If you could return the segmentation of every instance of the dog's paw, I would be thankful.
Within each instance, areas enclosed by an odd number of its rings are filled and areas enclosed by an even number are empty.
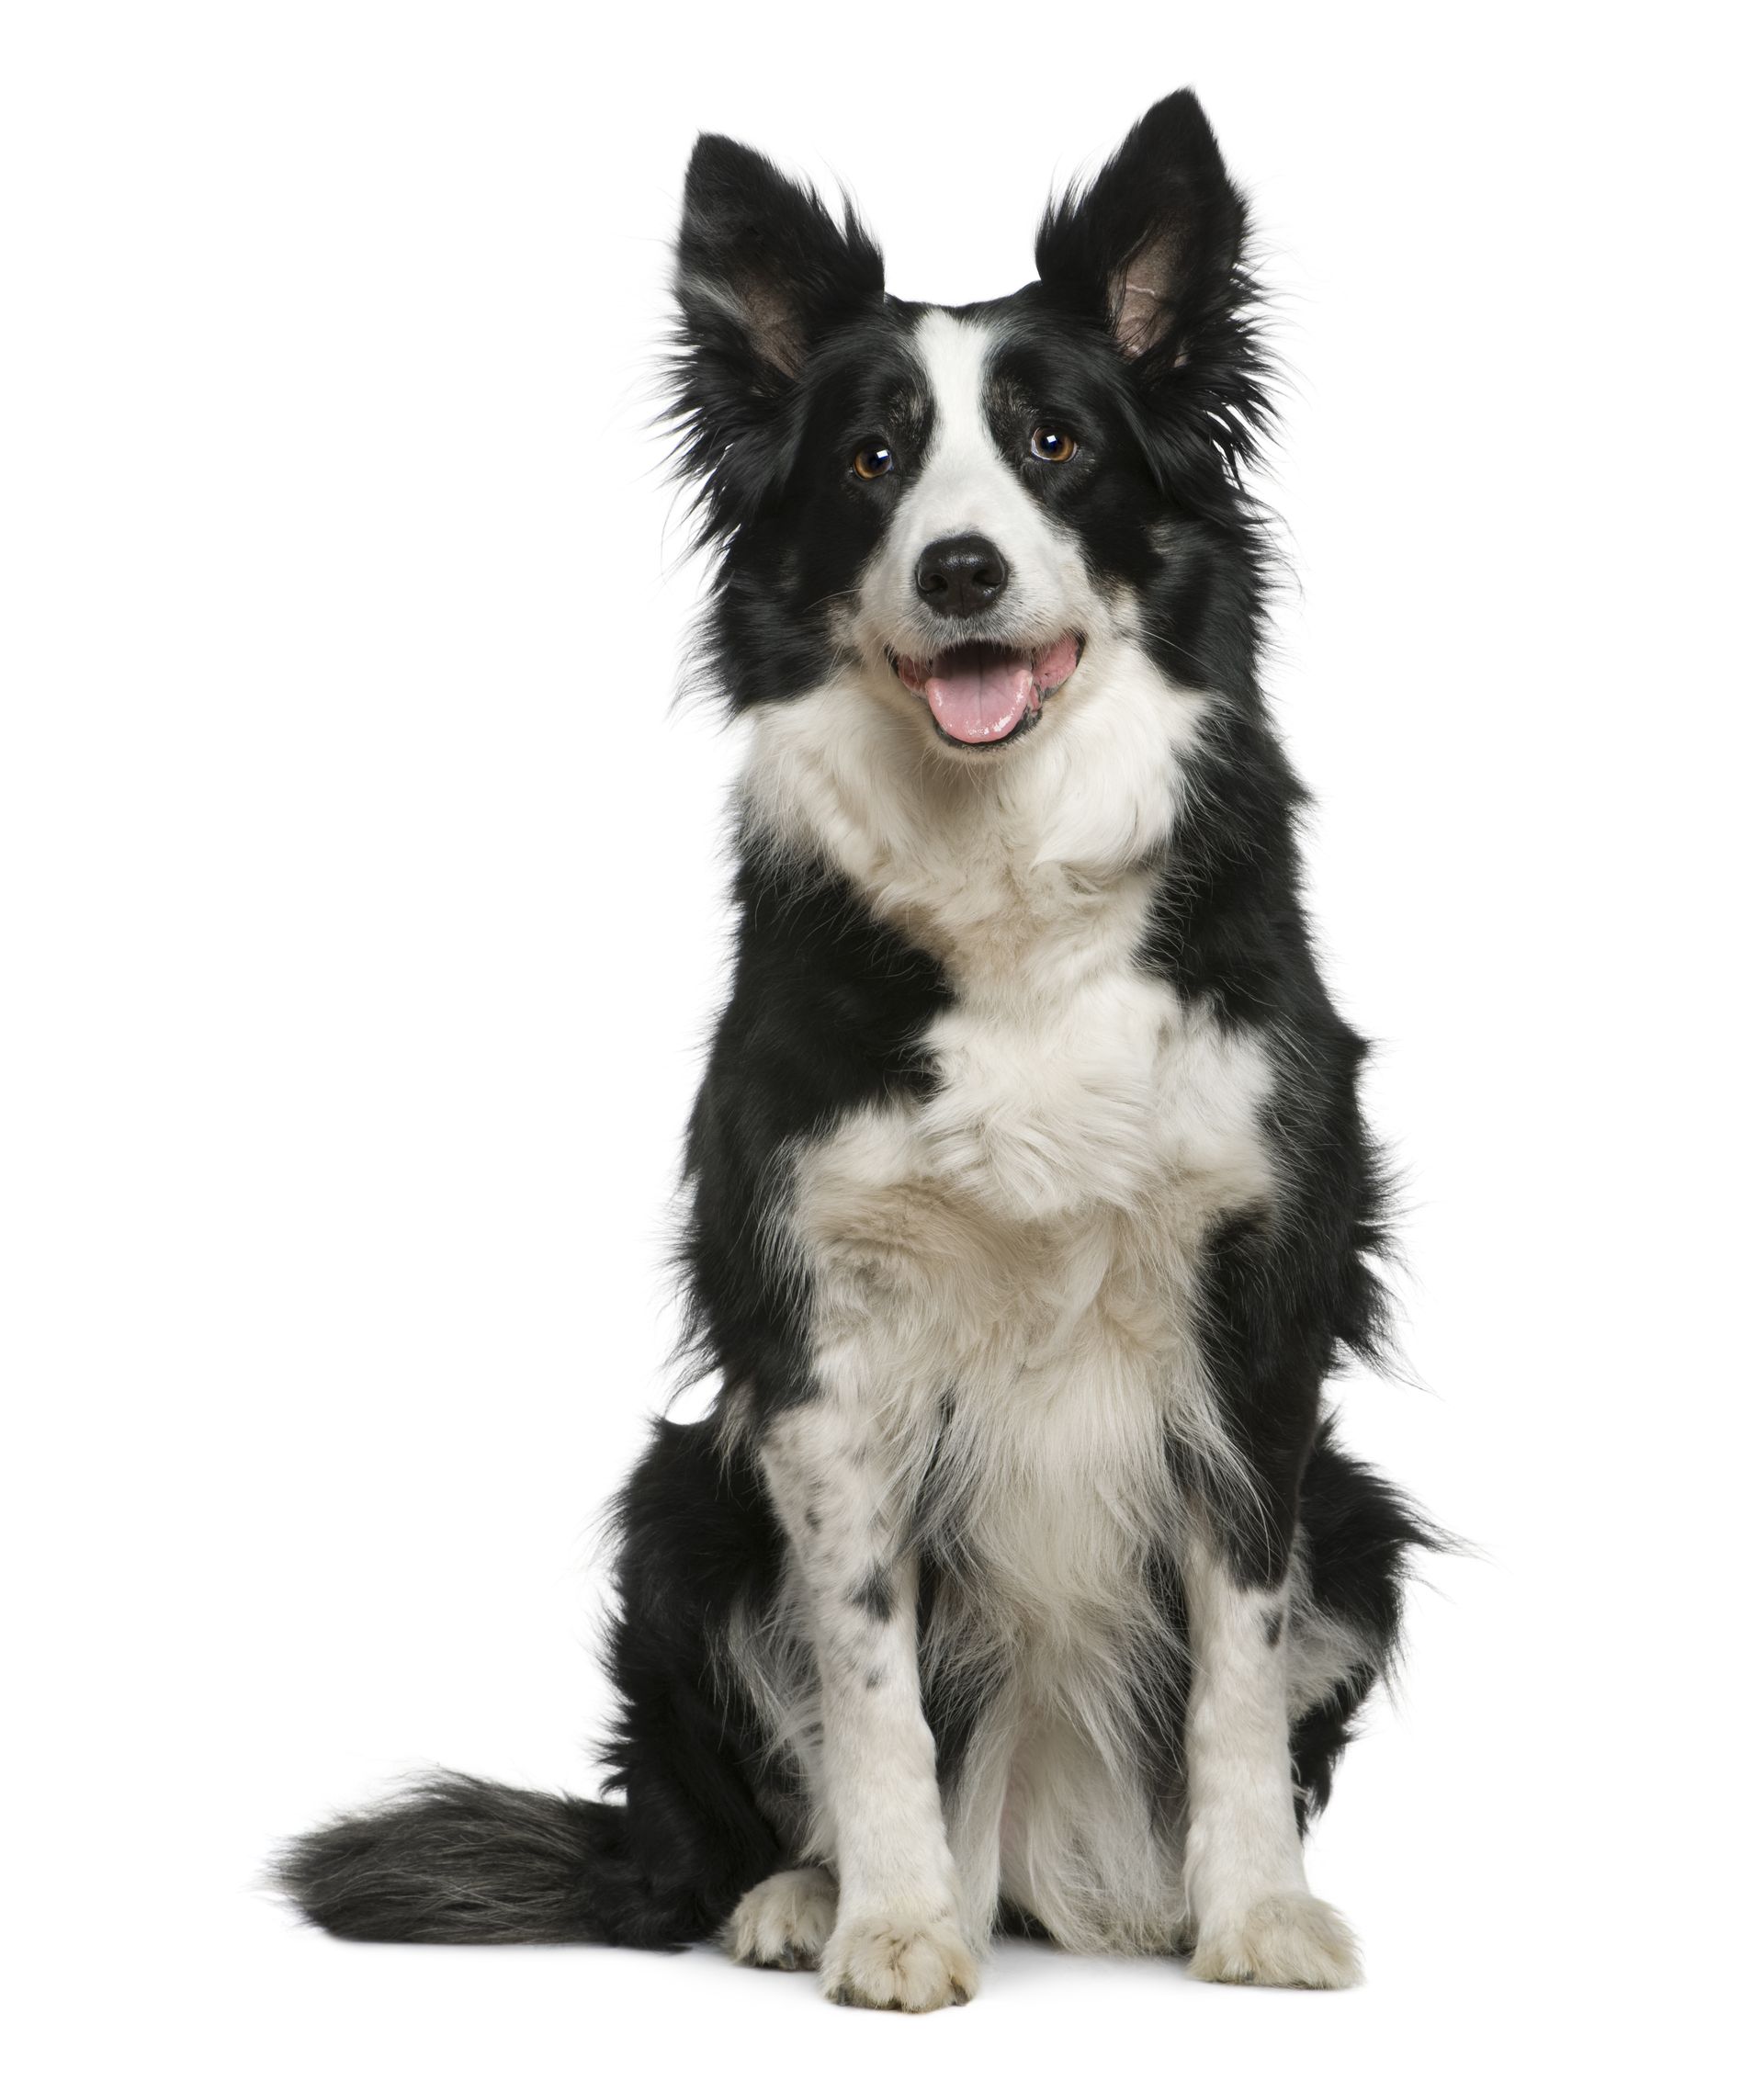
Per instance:
[[[1331,1906],[1301,1891],[1271,1894],[1239,1915],[1203,1919],[1189,1968],[1193,1976],[1205,1981],[1337,1990],[1357,1985],[1362,1977],[1356,1943],[1347,1924]]]
[[[786,1970],[809,1969],[819,1962],[834,1924],[837,1894],[833,1880],[820,1866],[782,1871],[752,1888],[739,1902],[722,1932],[722,1944],[738,1962]]]
[[[835,1927],[822,1960],[821,1987],[828,1999],[842,2005],[918,2013],[967,2003],[978,1989],[978,1966],[953,1919],[922,1919],[905,1912],[898,1917],[885,1914],[858,1916]]]

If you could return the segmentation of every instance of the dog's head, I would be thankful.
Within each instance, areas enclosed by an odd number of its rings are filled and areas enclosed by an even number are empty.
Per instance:
[[[848,208],[842,221],[758,153],[721,137],[702,138],[691,161],[678,253],[679,344],[673,376],[682,465],[699,483],[704,534],[721,549],[709,627],[718,680],[735,707],[799,696],[841,675],[905,716],[950,757],[999,756],[1101,676],[1111,649],[1130,641],[1187,684],[1216,683],[1249,667],[1229,650],[1253,640],[1253,534],[1236,480],[1262,413],[1250,286],[1240,266],[1247,216],[1197,101],[1182,92],[1153,107],[1090,187],[1052,205],[1036,238],[1037,281],[1001,300],[953,309],[905,302],[885,292],[881,254]]]

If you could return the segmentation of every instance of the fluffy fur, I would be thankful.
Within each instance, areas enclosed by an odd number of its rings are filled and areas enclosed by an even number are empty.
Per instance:
[[[968,1999],[996,1928],[1033,1929],[1075,1949],[1186,1953],[1203,1978],[1338,1987],[1358,1970],[1347,1927],[1306,1889],[1301,1846],[1365,1695],[1396,1654],[1405,1557],[1430,1535],[1402,1499],[1336,1444],[1321,1389],[1343,1355],[1376,1352],[1383,1193],[1354,1091],[1363,1046],[1329,1002],[1302,909],[1294,820],[1302,800],[1257,690],[1264,552],[1241,476],[1266,413],[1241,201],[1192,95],[1152,108],[1089,188],[1057,201],[1040,228],[1036,282],[1001,302],[946,311],[888,296],[875,243],[744,147],[707,137],[693,156],[680,240],[674,418],[717,573],[705,636],[708,672],[752,729],[737,805],[734,975],[688,1135],[683,1261],[694,1353],[721,1390],[702,1424],[661,1424],[620,1504],[609,1797],[588,1803],[445,1778],[293,1844],[282,1877],[309,1917],[341,1935],[376,1940],[677,1944],[718,1933],[739,1961],[819,1970],[831,1999],[917,2010]]]

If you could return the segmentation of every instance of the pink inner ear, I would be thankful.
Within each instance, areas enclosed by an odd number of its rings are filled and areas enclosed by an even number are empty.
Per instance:
[[[1157,233],[1141,245],[1111,280],[1114,331],[1123,353],[1136,358],[1163,339],[1172,317],[1170,305],[1182,265],[1181,239],[1173,230]]]
[[[735,280],[731,285],[755,351],[781,374],[792,378],[799,373],[805,356],[799,314],[783,291],[757,273]]]

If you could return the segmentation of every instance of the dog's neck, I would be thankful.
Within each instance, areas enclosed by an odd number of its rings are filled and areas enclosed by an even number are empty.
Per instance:
[[[900,689],[857,667],[799,698],[769,706],[757,716],[741,786],[749,842],[825,861],[849,878],[882,916],[944,962],[960,987],[1022,983],[1031,970],[1060,988],[1077,966],[1119,959],[1138,934],[1154,865],[1169,850],[1182,808],[1184,758],[1199,730],[1206,696],[1170,685],[1134,646],[1119,644],[1094,660],[1025,743],[990,753],[949,752],[931,739],[929,719]]]

